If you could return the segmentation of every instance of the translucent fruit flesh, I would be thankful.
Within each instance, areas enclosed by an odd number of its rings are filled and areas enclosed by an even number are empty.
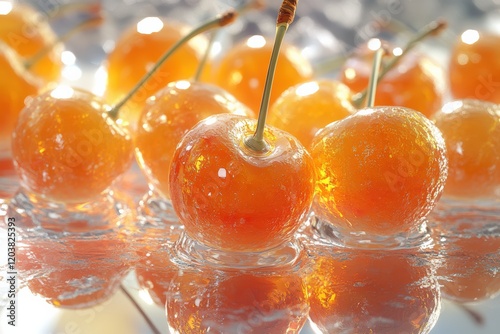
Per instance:
[[[6,152],[10,150],[12,133],[16,123],[19,114],[24,107],[26,97],[37,94],[41,85],[39,81],[29,73],[23,69],[22,65],[14,51],[0,42],[0,67],[2,74],[0,81],[0,104],[1,108],[0,117],[0,151]]]
[[[472,30],[468,30],[462,34],[460,39],[456,42],[451,52],[448,72],[449,74],[449,85],[452,96],[457,99],[476,99],[488,101],[496,103],[500,103],[500,52],[498,45],[500,42],[500,35]]]
[[[330,123],[353,114],[356,110],[351,103],[352,98],[352,94],[349,88],[342,83],[330,80],[321,80],[317,81],[312,81],[291,87],[281,94],[271,107],[268,118],[268,124],[286,131],[295,136],[307,150],[311,148],[312,142],[316,132]]]
[[[142,20],[135,26],[129,28],[116,43],[114,50],[108,55],[107,62],[108,74],[106,91],[105,95],[108,102],[114,104],[121,100],[139,81],[159,59],[166,51],[191,30],[188,26],[177,23],[169,23],[157,17],[150,17]],[[178,49],[131,99],[120,112],[119,117],[134,129],[147,99],[172,81],[182,80],[193,77],[205,48],[206,42],[202,37],[197,37]]]
[[[440,297],[439,286],[432,275],[432,268],[427,264],[420,263],[416,256],[395,252],[373,252],[361,250],[333,251],[331,249],[316,255],[311,273],[306,279],[309,297],[311,321],[324,333],[428,333],[435,323],[439,314]]]
[[[187,233],[190,237],[210,246],[220,249],[238,251],[258,251],[271,248],[285,242],[298,228],[309,209],[313,194],[314,182],[314,170],[312,160],[307,152],[295,138],[275,128],[268,127],[265,132],[265,139],[271,149],[265,153],[256,153],[245,146],[244,141],[255,132],[256,121],[240,116],[228,114],[222,114],[208,117],[188,132],[180,143],[173,158],[170,173],[170,192],[172,204]]]
[[[223,90],[215,86],[203,83],[186,81],[177,81],[171,83],[155,95],[154,99],[148,102],[141,116],[135,139],[137,161],[145,172],[151,185],[165,198],[169,199],[169,169],[176,146],[186,132],[192,128],[200,121],[212,115],[222,113],[229,113],[250,116],[254,113]]]
[[[413,109],[418,111],[429,117],[442,106],[444,90],[444,75],[443,71],[433,60],[426,56],[414,53],[410,53],[400,60],[396,67],[390,70],[382,80],[378,83],[375,100],[375,106],[401,106]],[[359,54],[347,60],[340,73],[340,81],[347,85],[354,93],[362,92],[368,85],[371,71],[372,57],[373,52],[368,53],[362,50]]]
[[[500,105],[478,100],[460,100],[446,104],[432,119],[443,134],[446,143],[449,166],[449,173],[444,192],[446,196],[469,198],[492,197],[498,196],[498,192],[500,184]]]
[[[170,286],[169,295],[176,297],[168,300],[166,304],[169,327],[172,332],[189,334],[213,332],[218,333],[266,333],[273,334],[283,333],[298,334],[305,323],[308,309],[303,278],[298,274],[292,271],[261,273],[215,270],[211,268],[203,268],[203,274],[198,270],[181,270],[174,278]]]
[[[25,4],[14,2],[10,11],[4,15],[0,14],[0,39],[15,50],[21,56],[26,59],[37,54],[41,50],[52,45],[57,39],[56,35],[45,18],[43,14],[38,12],[33,8]],[[49,53],[34,64],[31,70],[37,75],[49,82],[59,80],[63,65],[61,60],[62,46],[55,46]]]
[[[252,36],[247,40],[234,46],[229,52],[222,57],[218,66],[214,71],[215,72],[214,79],[216,84],[226,90],[233,95],[240,101],[248,106],[256,113],[259,111],[260,103],[264,89],[265,81],[267,73],[267,67],[262,65],[269,63],[273,46],[273,43],[265,39],[261,36]],[[301,52],[291,45],[283,44],[278,59],[276,71],[273,83],[270,104],[274,102],[283,91],[292,86],[312,79],[312,68],[308,61],[299,53]]]
[[[317,179],[314,212],[321,218],[332,223],[345,232],[357,233],[363,231],[370,235],[386,236],[413,231],[422,223],[422,219],[430,212],[441,193],[446,179],[447,167],[444,142],[437,128],[420,113],[406,108],[386,107],[376,107],[359,110],[356,114],[331,124],[317,134],[311,153],[315,163]]]
[[[31,192],[56,202],[81,203],[92,200],[110,186],[114,180],[130,166],[133,152],[132,141],[127,132],[119,127],[107,114],[109,107],[93,94],[62,86],[34,98],[21,113],[16,129],[14,130],[12,152],[23,186]]]

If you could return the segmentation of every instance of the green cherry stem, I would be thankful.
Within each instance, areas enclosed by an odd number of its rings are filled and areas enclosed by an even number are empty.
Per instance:
[[[154,334],[161,334],[161,333],[139,304],[138,303],[122,284],[121,283],[120,288],[120,289],[127,298],[134,306],[136,309],[141,315],[148,325],[151,330]]]
[[[341,54],[333,57],[317,64],[314,69],[315,76],[321,76],[326,74],[332,71],[340,68],[343,63],[350,57],[355,53],[355,50],[346,51],[346,49],[343,49]],[[374,23],[376,28],[382,31],[386,30],[387,31],[394,34],[413,34],[417,33],[416,29],[405,23],[393,17],[389,22],[382,20],[375,20]]]
[[[346,51],[346,49],[343,49],[341,54],[335,56],[331,58],[317,64],[314,69],[315,76],[321,76],[326,74],[334,70],[338,70],[345,61],[354,54],[355,54],[355,50]],[[391,18],[390,22],[375,20],[376,27],[381,30],[387,30],[392,33],[396,34],[396,33],[400,34],[404,33],[408,34],[416,32],[412,27],[394,18]]]
[[[210,53],[210,52],[215,41],[217,35],[217,31],[213,31],[210,35],[209,41],[202,58],[199,63],[193,80],[197,82],[200,80],[203,69],[204,69],[209,57]]]
[[[48,45],[29,58],[25,59],[23,63],[26,70],[30,70],[33,66],[54,49],[58,44],[63,43],[70,39],[74,35],[82,31],[82,30],[97,26],[103,22],[103,18],[100,13],[92,14],[92,17],[85,20],[73,27],[55,40],[52,44]]]
[[[400,59],[408,53],[419,43],[426,38],[431,36],[435,36],[439,34],[447,27],[447,22],[440,20],[438,21],[434,21],[425,26],[420,32],[407,42],[403,49],[402,53],[398,56],[393,58],[385,65],[380,74],[382,77],[398,63]]]
[[[198,66],[194,77],[194,81],[199,81],[204,68],[206,64],[210,54],[210,52],[215,41],[219,30],[216,30],[211,33],[208,43],[207,47],[200,62]],[[243,16],[248,12],[254,10],[259,10],[265,7],[264,0],[251,0],[236,8],[236,11],[239,17]]]
[[[430,23],[423,28],[419,33],[409,40],[402,50],[401,54],[397,56],[392,57],[390,61],[382,67],[379,74],[377,78],[377,84],[381,81],[390,70],[394,68],[401,59],[405,56],[419,43],[426,38],[431,36],[435,36],[441,33],[447,27],[447,23],[441,20],[437,20]],[[367,88],[353,97],[353,103],[356,107],[360,107],[363,103],[366,97],[369,88]]]
[[[390,32],[388,33],[397,34],[411,34],[412,36],[417,33],[418,33],[418,30],[414,28],[414,27],[407,23],[397,19],[393,16],[388,22],[380,19],[376,19],[375,22],[376,27],[380,30],[384,30]]]
[[[183,45],[196,36],[209,30],[227,25],[233,22],[238,14],[234,11],[229,11],[224,14],[210,21],[209,21],[194,29],[181,39],[174,44],[169,50],[165,52],[159,60],[155,64],[127,94],[122,100],[121,100],[108,112],[110,117],[116,119],[119,111],[139,90],[164,63],[165,61]]]
[[[100,2],[86,3],[79,2],[73,3],[67,3],[57,6],[50,10],[46,12],[46,17],[48,21],[56,20],[68,14],[79,13],[81,12],[86,13],[96,13],[101,12],[102,6]]]
[[[370,77],[369,77],[367,105],[370,108],[374,106],[377,86],[380,67],[382,60],[382,58],[386,51],[383,47],[376,49],[373,63]]]
[[[456,305],[467,314],[469,315],[476,325],[480,326],[484,325],[485,320],[484,320],[483,316],[476,311],[472,309],[468,306],[464,304],[460,303],[457,302]]]
[[[267,73],[264,91],[257,122],[256,130],[253,136],[250,137],[245,140],[245,145],[252,150],[259,152],[264,152],[268,150],[268,147],[264,139],[265,124],[268,111],[271,91],[279,53],[284,37],[289,26],[293,21],[298,0],[284,0],[280,8],[277,20],[277,26],[275,40]]]

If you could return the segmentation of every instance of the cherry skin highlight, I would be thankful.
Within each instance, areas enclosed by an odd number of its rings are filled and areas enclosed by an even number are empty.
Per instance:
[[[313,207],[317,216],[335,225],[341,230],[347,233],[364,231],[367,235],[389,236],[416,230],[433,207],[442,192],[447,174],[447,164],[444,140],[436,127],[420,113],[410,109],[393,107],[375,107],[360,110],[355,114],[344,119],[330,124],[317,134],[311,153],[315,163],[317,176],[315,201]]]
[[[111,185],[118,176],[127,170],[131,163],[133,155],[132,141],[127,131],[121,128],[107,114],[109,108],[101,99],[90,93],[61,86],[31,100],[21,113],[12,138],[12,153],[22,184],[28,191],[55,202],[76,203],[86,202],[94,199]]]
[[[108,71],[107,86],[105,95],[108,102],[114,104],[120,101],[137,83],[148,71],[151,66],[171,47],[191,30],[188,26],[178,23],[169,23],[165,20],[157,17],[148,17],[126,30],[117,42],[115,48],[107,57],[107,67]],[[206,40],[200,36],[198,36],[181,47],[171,56],[136,94],[125,105],[120,112],[119,116],[125,123],[130,125],[132,129],[136,128],[138,119],[145,104],[146,99],[153,95],[172,81],[182,80],[193,76],[205,50]]]
[[[200,121],[212,115],[222,113],[229,113],[247,116],[253,116],[253,112],[228,93],[213,85],[199,82],[177,81],[169,84],[147,102],[140,119],[135,139],[135,149],[137,161],[146,175],[150,184],[166,199],[170,198],[169,191],[169,169],[176,146],[185,134]]]
[[[352,114],[356,111],[355,107],[351,104],[352,94],[349,88],[340,82],[329,80],[319,80],[304,83],[289,88],[282,93],[271,107],[268,118],[268,124],[286,131],[295,136],[306,148],[310,149],[312,144],[313,139],[317,131],[334,121],[342,119]]]
[[[214,69],[214,79],[216,84],[226,90],[233,95],[240,101],[250,107],[254,112],[258,113],[264,88],[267,71],[267,67],[261,65],[268,63],[272,53],[273,43],[258,34],[243,41],[231,48],[229,52],[223,56],[219,63],[218,67]],[[283,44],[281,48],[273,84],[270,103],[271,104],[288,88],[297,84],[310,80],[312,77],[312,68],[310,64],[300,53],[300,51],[290,44]]]
[[[464,198],[480,198],[497,197],[500,185],[500,105],[484,101],[466,99],[448,103],[431,118],[442,133],[446,144],[449,163],[449,173],[444,192],[445,196]]]
[[[35,55],[44,48],[51,47],[57,39],[56,35],[42,13],[37,12],[34,8],[26,4],[22,4],[13,1],[11,10],[5,14],[0,14],[0,39],[15,50],[19,55],[25,59]],[[61,60],[62,46],[55,46],[47,54],[34,64],[31,70],[38,76],[49,82],[59,80],[63,65]]]
[[[416,110],[429,117],[440,108],[442,104],[445,86],[444,81],[444,72],[432,59],[424,55],[413,52],[411,52],[400,59],[398,64],[385,75],[380,81],[377,86],[375,101],[375,106],[401,106]],[[367,48],[363,48],[356,54],[347,60],[340,72],[340,81],[347,85],[354,93],[358,93],[364,90],[368,85],[373,59],[373,52]]]
[[[294,137],[280,130],[270,127],[266,128],[264,135],[269,149],[262,153],[251,150],[245,145],[245,140],[255,132],[256,121],[245,117],[228,114],[219,114],[205,119],[188,132],[178,146],[173,158],[170,173],[170,192],[172,204],[188,235],[192,238],[212,247],[224,250],[241,251],[258,251],[270,249],[287,241],[297,229],[305,218],[312,200],[314,185],[314,169],[312,160],[307,152]]]
[[[448,73],[449,73],[449,86],[452,96],[456,99],[476,99],[483,100],[495,103],[500,103],[500,52],[498,45],[500,42],[500,35],[486,32],[481,32],[474,30],[466,30],[456,42],[451,51]]]

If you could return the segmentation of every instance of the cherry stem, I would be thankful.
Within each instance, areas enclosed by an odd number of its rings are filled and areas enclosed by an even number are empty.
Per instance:
[[[385,30],[391,32],[389,33],[398,34],[412,34],[418,33],[417,29],[416,29],[407,23],[392,17],[389,22],[385,22],[387,21],[381,19],[375,20],[375,27],[379,29],[380,30]]]
[[[53,44],[48,45],[39,51],[34,55],[24,60],[24,66],[26,70],[30,69],[38,62],[56,47],[59,43],[63,43],[70,39],[74,35],[84,30],[98,25],[102,23],[103,17],[99,14],[95,15],[78,24],[69,30],[52,43]]]
[[[377,86],[380,67],[382,60],[382,58],[386,51],[382,46],[376,50],[372,67],[371,74],[369,78],[367,105],[370,108],[374,106]]]
[[[434,21],[425,26],[420,32],[407,42],[403,49],[401,54],[397,56],[392,57],[390,61],[383,66],[377,78],[377,84],[384,78],[387,73],[397,65],[397,63],[417,45],[423,40],[431,36],[435,36],[442,32],[447,26],[446,22],[441,20],[437,20],[439,21]],[[369,88],[368,86],[367,88],[353,97],[353,104],[358,107],[360,107],[365,99]]]
[[[133,297],[121,283],[120,288],[121,290],[125,295],[131,302],[144,319],[154,334],[161,334],[161,332],[160,332],[146,313]]]
[[[435,36],[442,32],[447,26],[447,22],[440,20],[434,21],[425,26],[422,30],[411,39],[407,43],[404,47],[402,52],[399,56],[392,58],[388,64],[384,66],[380,75],[384,75],[396,65],[403,56],[404,56],[423,40],[431,36]]]
[[[344,52],[331,58],[319,63],[315,66],[314,71],[315,76],[321,76],[334,70],[339,69],[342,64],[355,53],[354,50],[349,51],[343,50]],[[396,34],[401,33],[413,34],[417,31],[409,25],[392,17],[388,23],[384,20],[375,20],[374,22],[376,26],[375,27],[382,31],[383,30],[387,30],[392,33]]]
[[[210,52],[215,41],[217,33],[217,31],[214,31],[210,36],[207,47],[204,53],[202,58],[199,63],[194,77],[194,81],[197,82],[199,81],[204,68],[208,60]]]
[[[199,81],[201,75],[209,57],[211,50],[217,36],[218,30],[213,32],[210,36],[207,47],[203,56],[198,66],[194,77],[194,81]],[[241,16],[252,10],[259,10],[263,8],[264,4],[263,0],[252,0],[240,6],[236,10],[238,16]]]
[[[296,7],[298,0],[284,0],[278,13],[276,34],[270,61],[266,78],[265,86],[262,99],[255,134],[245,140],[245,145],[252,150],[259,152],[265,152],[269,149],[264,139],[265,124],[269,107],[270,97],[280,49],[285,35],[289,26],[293,20],[295,15]]]
[[[461,303],[456,303],[457,306],[461,308],[464,312],[468,314],[475,323],[479,326],[480,326],[484,325],[484,318],[479,313],[465,305]]]
[[[102,7],[100,2],[88,3],[76,2],[78,3],[69,3],[63,4],[52,9],[46,12],[46,16],[48,21],[54,20],[66,15],[79,12],[90,13],[96,13],[96,14],[100,12]]]
[[[164,53],[151,69],[150,71],[146,73],[134,87],[129,91],[125,97],[121,100],[108,112],[111,117],[116,119],[119,111],[139,90],[153,75],[161,67],[165,61],[183,45],[196,36],[209,30],[227,25],[233,22],[238,14],[234,11],[229,11],[224,14],[210,21],[209,21],[194,29],[181,39],[174,44],[169,50]]]

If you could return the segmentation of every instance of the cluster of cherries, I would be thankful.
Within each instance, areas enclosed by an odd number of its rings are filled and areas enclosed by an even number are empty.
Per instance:
[[[340,331],[428,333],[438,318],[440,295],[464,303],[493,297],[500,292],[500,274],[490,269],[500,267],[500,234],[496,202],[500,193],[500,98],[499,36],[467,29],[461,36],[450,55],[447,81],[442,68],[426,55],[410,49],[421,39],[445,29],[442,23],[432,23],[403,49],[386,46],[381,40],[372,40],[347,59],[337,80],[313,77],[313,67],[294,46],[281,42],[295,14],[297,1],[285,0],[279,11],[275,41],[254,35],[215,60],[209,58],[210,43],[201,33],[231,23],[239,13],[233,10],[195,29],[154,17],[145,18],[125,32],[107,57],[108,81],[104,98],[80,89],[59,85],[51,88],[62,68],[60,47],[47,19],[42,21],[33,9],[0,0],[0,67],[7,76],[0,80],[0,171],[13,163],[19,178],[20,190],[8,200],[7,213],[24,227],[19,265],[31,290],[57,306],[79,308],[99,303],[114,292],[130,268],[135,267],[139,282],[158,304],[166,305],[169,327],[174,333],[233,332],[298,333],[308,318],[324,333]],[[148,183],[147,193],[137,204],[121,193],[120,180],[133,164],[134,156]],[[255,0],[238,10],[240,15],[263,4]],[[61,257],[78,264],[70,268],[59,265]],[[449,94],[455,99],[443,105]],[[46,265],[52,269],[40,276]],[[380,57],[382,48],[390,54]]]

